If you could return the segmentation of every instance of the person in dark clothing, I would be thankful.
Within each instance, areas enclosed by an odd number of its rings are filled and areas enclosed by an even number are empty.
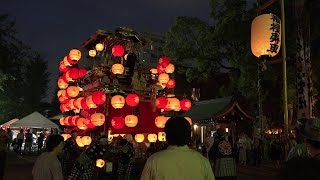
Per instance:
[[[42,152],[42,150],[44,138],[45,137],[43,133],[40,133],[40,134],[37,140],[38,150],[38,154],[41,154]]]
[[[219,180],[235,180],[237,175],[236,164],[233,154],[233,151],[232,146],[230,142],[226,140],[225,133],[223,129],[217,129],[215,136],[214,142],[208,154],[210,161],[214,163],[214,174],[216,179]]]
[[[66,178],[69,176],[74,163],[74,162],[78,157],[80,153],[80,149],[77,144],[76,141],[77,135],[78,137],[78,132],[75,130],[74,129],[71,133],[71,137],[67,139],[64,147],[64,151],[59,158],[60,161],[62,166],[63,172],[64,177]]]
[[[68,178],[68,180],[91,180],[93,179],[96,162],[97,159],[104,159],[104,158],[111,150],[111,145],[108,145],[108,140],[107,136],[102,136],[96,143],[88,147],[73,163],[74,165],[72,169],[71,173]]]
[[[119,143],[119,147],[120,147],[119,151],[120,155],[118,171],[118,180],[126,180],[130,178],[132,167],[134,160],[134,151],[133,144],[129,142],[125,139],[122,139]]]

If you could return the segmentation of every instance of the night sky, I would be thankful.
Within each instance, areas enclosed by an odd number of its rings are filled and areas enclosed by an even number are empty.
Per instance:
[[[56,78],[58,74],[58,63],[68,52],[71,48],[78,47],[98,29],[113,30],[118,27],[123,26],[130,27],[139,32],[148,32],[165,33],[175,22],[175,17],[180,16],[190,16],[197,17],[207,22],[209,21],[209,13],[210,13],[208,0],[121,0],[110,0],[76,0],[33,0],[27,1],[15,0],[1,1],[0,13],[8,13],[15,18],[18,36],[24,43],[28,44],[34,49],[42,53],[48,61],[51,82],[49,86],[50,90],[48,94],[50,98],[56,85]]]

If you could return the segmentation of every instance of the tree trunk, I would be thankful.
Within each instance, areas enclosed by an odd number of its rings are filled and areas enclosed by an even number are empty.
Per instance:
[[[298,100],[297,111],[297,119],[304,118],[308,118],[313,117],[313,105],[314,107],[312,96],[312,81],[311,76],[312,72],[311,70],[310,47],[311,46],[310,39],[310,14],[308,13],[308,9],[305,5],[307,0],[295,0],[295,9],[296,31],[296,43],[297,47],[296,52],[296,84]]]

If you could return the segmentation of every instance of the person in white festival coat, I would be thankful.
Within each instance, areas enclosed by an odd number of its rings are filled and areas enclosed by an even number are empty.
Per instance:
[[[191,127],[189,123],[185,118],[181,117],[172,117],[166,122],[165,128],[166,138],[169,146],[167,149],[154,154],[148,159],[145,165],[140,179],[143,180],[215,180],[212,169],[208,160],[198,152],[188,147],[188,143],[190,142],[191,138]]]

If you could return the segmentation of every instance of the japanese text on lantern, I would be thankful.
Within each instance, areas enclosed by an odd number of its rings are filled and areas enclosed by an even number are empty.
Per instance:
[[[279,47],[279,44],[278,46],[280,39],[280,20],[276,15],[272,15],[271,20],[272,20],[272,24],[271,25],[270,30],[272,30],[272,32],[270,38],[270,49],[266,50],[272,53],[277,53],[277,51]]]

